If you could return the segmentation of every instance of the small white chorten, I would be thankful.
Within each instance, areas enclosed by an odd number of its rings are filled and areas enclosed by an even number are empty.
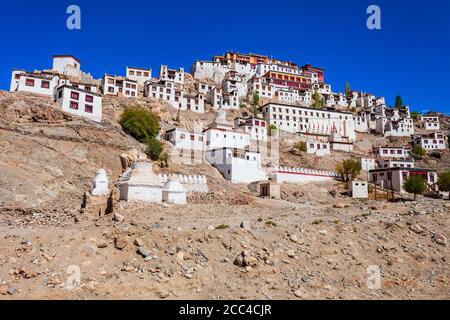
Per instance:
[[[152,162],[144,160],[138,160],[133,164],[131,168],[124,173],[122,180],[119,186],[120,192],[120,199],[126,201],[138,201],[158,203],[162,203],[162,194],[163,186],[158,175],[154,174]]]
[[[179,205],[183,205],[187,203],[187,198],[185,189],[177,179],[169,179],[169,180],[166,184],[163,191],[163,201],[166,202]]]
[[[110,193],[109,186],[109,182],[106,171],[103,169],[101,169],[97,171],[97,172],[93,182],[93,188],[92,195],[95,196],[102,196],[109,195]]]

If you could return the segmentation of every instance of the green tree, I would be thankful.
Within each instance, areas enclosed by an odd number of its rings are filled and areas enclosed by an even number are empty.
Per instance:
[[[418,113],[420,112],[414,111],[412,113],[411,111],[411,116],[413,120],[417,120],[420,116],[422,114]]]
[[[158,119],[155,114],[152,113],[139,106],[131,106],[126,108],[122,114],[119,122],[125,132],[133,137],[139,141],[145,143],[150,139],[154,139],[158,134],[160,130],[160,127]]]
[[[350,84],[347,82],[345,86],[345,93],[347,97],[350,93],[351,91],[351,89]]]
[[[252,102],[251,106],[252,105],[254,117],[257,117],[259,112],[258,110],[260,101],[260,97],[257,91],[253,93]]]
[[[345,160],[340,164],[337,165],[336,168],[337,173],[340,175],[342,180],[346,182],[352,181],[356,179],[360,174],[362,169],[360,162],[356,160],[354,160],[348,159],[350,160]]]
[[[294,148],[301,152],[307,152],[307,146],[306,142],[302,141],[300,141],[294,144]]]
[[[407,192],[410,193],[414,194],[414,201],[416,201],[416,197],[418,194],[422,194],[424,193],[426,189],[426,185],[424,180],[418,175],[410,175],[404,184],[404,187]]]
[[[271,132],[278,129],[276,125],[272,124],[270,126],[269,124],[268,131],[269,136],[272,136],[273,132]]]
[[[421,159],[426,154],[426,150],[418,145],[415,145],[412,150],[413,155],[415,159]]]
[[[399,109],[403,107],[404,106],[403,101],[401,96],[399,95],[400,96],[396,96],[395,101],[395,108]]]
[[[312,97],[313,99],[313,103],[312,107],[316,109],[322,109],[324,105],[324,101],[323,97],[319,92],[315,91]]]
[[[147,145],[146,153],[149,158],[153,161],[157,161],[161,159],[161,155],[163,151],[164,150],[163,145],[160,141],[155,138],[150,138],[152,139],[148,139],[146,143]]]
[[[442,173],[439,176],[438,182],[437,184],[440,191],[449,192],[450,192],[450,170],[446,172]],[[449,201],[450,199],[450,193],[449,194]]]

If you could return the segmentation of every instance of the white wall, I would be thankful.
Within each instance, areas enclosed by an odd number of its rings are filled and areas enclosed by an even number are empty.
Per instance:
[[[74,87],[64,86],[58,88],[56,95],[56,99],[62,111],[81,117],[87,118],[94,121],[98,122],[102,122],[102,97],[99,95],[85,92]],[[71,108],[72,101],[78,103],[78,109]],[[78,93],[79,97],[75,99],[71,96],[72,92],[74,93]],[[88,112],[85,106],[92,106],[92,112]],[[92,97],[93,101],[88,103],[86,97]]]

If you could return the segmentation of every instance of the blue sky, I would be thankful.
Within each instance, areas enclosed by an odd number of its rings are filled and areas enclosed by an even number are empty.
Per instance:
[[[31,70],[50,67],[52,54],[73,54],[82,61],[82,69],[100,78],[104,73],[124,74],[126,66],[151,67],[157,72],[162,63],[172,68],[185,67],[188,71],[195,60],[205,60],[229,50],[260,53],[301,64],[309,63],[326,68],[326,82],[332,83],[334,91],[343,91],[347,80],[353,89],[365,91],[386,97],[389,104],[393,104],[396,95],[401,94],[405,103],[415,110],[436,110],[450,114],[450,88],[450,0],[413,1],[399,0],[349,0],[335,1],[327,0],[307,1],[301,0],[255,1],[251,0],[205,1],[156,1],[132,0],[124,1],[100,0],[20,1],[1,2],[0,24],[2,35],[0,55],[0,89],[8,89],[12,68]],[[70,32],[66,27],[66,8],[72,4],[80,5],[82,12],[82,30]],[[380,5],[382,15],[382,30],[367,30],[366,25],[366,8],[372,4]]]

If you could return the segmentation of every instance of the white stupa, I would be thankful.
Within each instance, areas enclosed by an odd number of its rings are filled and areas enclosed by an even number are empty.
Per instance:
[[[137,201],[158,203],[162,203],[162,194],[163,186],[158,176],[153,171],[153,165],[151,161],[145,160],[138,160],[133,164],[131,168],[126,171],[123,176],[119,186],[120,192],[120,199],[124,201]]]
[[[187,199],[186,192],[185,188],[182,186],[178,179],[173,179],[173,178],[168,181],[164,187],[163,194],[163,201],[166,202],[179,205],[183,205],[187,203]]]
[[[93,182],[93,186],[92,195],[95,196],[102,196],[109,195],[110,193],[109,186],[109,182],[106,171],[103,169],[101,169],[97,171],[97,172]]]

